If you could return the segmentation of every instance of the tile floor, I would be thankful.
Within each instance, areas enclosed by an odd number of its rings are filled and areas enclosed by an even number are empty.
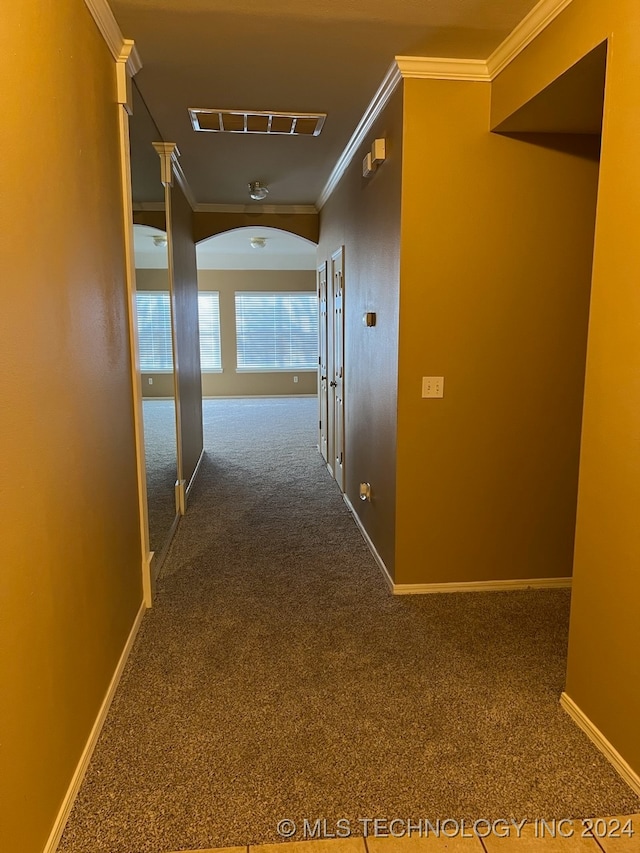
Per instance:
[[[286,851],[281,843],[201,850],[172,851],[175,853],[533,853],[632,853],[640,853],[640,814],[616,818],[607,818],[593,824],[598,837],[588,836],[588,828],[579,821],[568,821],[556,824],[556,836],[552,838],[551,831],[540,824],[529,823],[520,828],[510,827],[509,832],[500,824],[497,828],[497,834],[492,833],[481,839],[472,833],[468,824],[464,830],[465,838],[458,834],[453,837],[430,835],[426,838],[416,835],[397,837],[374,835],[372,826],[367,837],[356,837],[286,842]],[[633,835],[619,833],[628,823]],[[481,835],[486,832],[484,822],[478,830]],[[454,836],[456,829],[446,827],[447,832]]]

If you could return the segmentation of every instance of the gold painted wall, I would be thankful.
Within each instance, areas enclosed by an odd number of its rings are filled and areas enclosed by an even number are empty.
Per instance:
[[[3,91],[0,228],[3,275],[0,350],[3,373],[1,435],[3,466],[0,505],[3,529],[0,545],[2,615],[0,725],[2,823],[0,849],[40,853],[48,837],[142,601],[140,542],[126,295],[115,64],[82,0],[60,0],[54,3],[16,3],[3,6],[0,39]],[[36,128],[30,111],[38,103]]]
[[[593,137],[555,137],[540,134],[516,139],[488,133],[491,84],[405,79],[404,176],[403,180],[398,430],[396,583],[412,584],[565,577],[572,572],[581,418],[598,169]],[[443,400],[421,399],[422,376],[445,376]]]
[[[177,383],[183,466],[182,477],[189,484],[203,448],[202,399],[197,296],[198,289],[195,245],[192,230],[192,210],[181,188],[175,182],[171,189],[171,238],[173,250],[173,295],[175,334],[177,345]]]
[[[321,232],[318,256],[319,262],[326,260],[344,243],[345,247],[345,328],[346,492],[388,570],[393,573],[395,542],[395,483],[400,215],[402,163],[402,91],[398,88],[374,125],[339,184],[321,211]],[[361,162],[373,139],[386,138],[388,157],[375,174],[366,180],[362,176]],[[371,504],[359,501],[360,481],[371,483],[373,496]],[[377,326],[365,328],[362,318],[366,311],[377,312]]]
[[[566,692],[635,770],[640,774],[640,656],[640,621],[637,616],[640,597],[640,441],[640,285],[640,161],[637,154],[640,135],[640,5],[629,0],[577,0],[494,82],[492,121],[501,120],[604,38],[610,37],[587,362],[567,683]]]

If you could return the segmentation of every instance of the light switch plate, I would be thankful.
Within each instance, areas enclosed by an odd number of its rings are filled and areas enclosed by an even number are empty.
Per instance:
[[[443,398],[444,394],[444,377],[422,377],[422,398]]]

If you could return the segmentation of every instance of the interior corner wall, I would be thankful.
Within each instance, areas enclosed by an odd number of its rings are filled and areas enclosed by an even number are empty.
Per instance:
[[[171,233],[173,264],[173,316],[177,354],[176,382],[179,400],[179,416],[182,451],[183,478],[188,484],[192,478],[203,448],[202,390],[199,337],[197,265],[192,219],[193,214],[189,203],[179,185],[174,181],[171,191]]]
[[[55,3],[13,3],[3,8],[0,35],[3,99],[0,217],[3,275],[0,352],[3,374],[1,437],[3,452],[3,477],[0,495],[3,534],[0,540],[0,598],[2,602],[0,657],[0,747],[2,751],[0,849],[41,853],[50,834],[142,602],[142,549],[140,536],[128,319],[115,62],[82,0],[59,0]],[[37,132],[28,118],[33,103],[39,103]]]
[[[640,601],[640,442],[640,288],[637,283],[640,266],[640,163],[637,150],[640,128],[640,5],[622,0],[575,0],[494,82],[493,121],[524,102],[593,47],[609,37],[603,131],[581,451],[574,570],[566,692],[592,724],[640,777],[640,740],[637,733],[640,716],[640,621],[637,614]]]
[[[252,396],[315,395],[317,391],[317,368],[311,371],[237,372],[235,297],[236,291],[264,291],[269,292],[308,291],[315,292],[316,287],[315,272],[307,270],[216,270],[200,269],[198,273],[199,289],[205,291],[217,291],[219,295],[221,333],[222,373],[204,372],[202,376],[202,388],[204,397],[229,396]]]
[[[395,543],[396,420],[401,177],[402,173],[402,90],[399,86],[374,124],[344,175],[321,211],[318,262],[330,261],[331,256],[341,245],[345,246],[344,306],[345,328],[345,463],[346,493],[389,573],[393,576]],[[375,138],[386,138],[387,158],[369,178],[362,178],[362,161]],[[359,482],[369,482],[372,488],[372,502],[359,501]],[[365,327],[362,316],[369,311],[377,313],[376,327]],[[329,303],[328,314],[331,322],[333,310]]]
[[[400,305],[396,555],[397,584],[457,583],[571,576],[572,570],[581,422],[598,175],[597,149],[590,137],[556,138],[542,134],[516,139],[489,133],[490,83],[405,80],[404,171],[402,197],[402,247]],[[444,399],[422,399],[423,376],[444,376]]]

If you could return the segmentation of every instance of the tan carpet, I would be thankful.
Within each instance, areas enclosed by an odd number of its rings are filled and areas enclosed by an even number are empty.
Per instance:
[[[640,803],[557,704],[564,682],[569,600],[567,591],[548,591],[391,597],[315,447],[316,400],[206,401],[206,455],[191,504],[169,554],[156,607],[148,613],[61,844],[64,853],[147,853],[278,841],[276,822],[283,818],[434,818],[566,817],[639,812]]]

